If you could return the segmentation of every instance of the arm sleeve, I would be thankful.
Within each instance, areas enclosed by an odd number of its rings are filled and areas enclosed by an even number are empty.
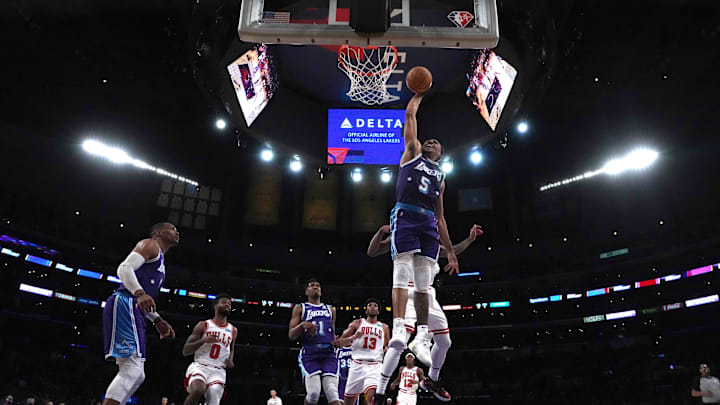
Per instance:
[[[128,256],[118,267],[117,274],[122,283],[133,295],[137,290],[142,289],[134,272],[139,269],[145,262],[145,260],[143,256],[136,252],[131,252]]]

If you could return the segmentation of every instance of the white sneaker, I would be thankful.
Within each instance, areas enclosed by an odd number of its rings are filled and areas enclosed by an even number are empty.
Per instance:
[[[431,366],[431,341],[423,336],[416,336],[411,343],[407,346],[413,353],[418,361],[423,364],[427,366]]]
[[[390,340],[388,344],[389,347],[402,351],[406,349],[406,332],[404,326],[400,327],[394,327],[392,331],[392,335]]]

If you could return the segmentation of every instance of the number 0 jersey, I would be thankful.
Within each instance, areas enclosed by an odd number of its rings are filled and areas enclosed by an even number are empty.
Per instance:
[[[213,336],[217,337],[219,341],[214,343],[205,343],[195,352],[194,357],[195,362],[205,365],[210,365],[218,367],[225,368],[227,359],[229,358],[231,351],[231,346],[235,333],[235,327],[228,323],[222,326],[216,324],[210,319],[205,321],[206,329],[203,336]]]
[[[442,184],[446,175],[440,169],[438,163],[430,160],[420,154],[408,162],[400,166],[398,173],[396,187],[396,201],[402,203],[410,204],[434,212],[436,207],[436,203],[442,192]]]

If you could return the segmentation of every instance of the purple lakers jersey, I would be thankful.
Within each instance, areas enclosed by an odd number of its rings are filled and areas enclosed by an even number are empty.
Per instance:
[[[307,321],[313,323],[316,328],[316,334],[304,333],[301,340],[304,350],[311,351],[314,349],[329,349],[331,342],[335,339],[334,332],[331,308],[326,304],[315,305],[308,303],[302,303],[302,321]]]
[[[423,208],[434,212],[436,207],[436,202],[442,191],[442,185],[445,175],[440,169],[437,163],[426,158],[421,154],[410,161],[400,166],[397,177],[396,194],[397,202],[409,204]]]
[[[157,299],[165,278],[165,273],[164,258],[162,252],[159,252],[156,258],[146,262],[137,270],[134,272],[142,289],[154,299]],[[128,291],[123,284],[118,289],[118,291]]]

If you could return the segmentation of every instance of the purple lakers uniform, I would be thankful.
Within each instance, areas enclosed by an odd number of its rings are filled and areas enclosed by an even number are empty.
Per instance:
[[[407,253],[412,254],[416,253],[437,261],[439,250],[439,237],[435,212],[437,200],[441,194],[445,175],[440,169],[438,164],[420,154],[412,160],[400,166],[397,177],[396,194],[396,204],[391,213],[391,251],[393,259],[398,255]]]
[[[312,335],[305,331],[301,338],[302,348],[299,355],[299,364],[304,378],[305,377],[317,374],[326,375],[338,375],[338,363],[334,347],[331,344],[335,338],[333,326],[332,312],[330,308],[327,304],[314,305],[309,303],[302,303],[302,315],[301,322],[307,321],[313,323],[316,328],[316,334]]]
[[[103,312],[104,340],[104,351],[106,359],[132,356],[136,351],[139,357],[144,359],[146,355],[145,348],[146,343],[145,334],[145,317],[136,304],[137,300],[122,284],[114,294],[107,299]],[[165,278],[165,271],[164,260],[161,250],[157,257],[144,263],[135,273],[139,283],[143,290],[156,301]]]

